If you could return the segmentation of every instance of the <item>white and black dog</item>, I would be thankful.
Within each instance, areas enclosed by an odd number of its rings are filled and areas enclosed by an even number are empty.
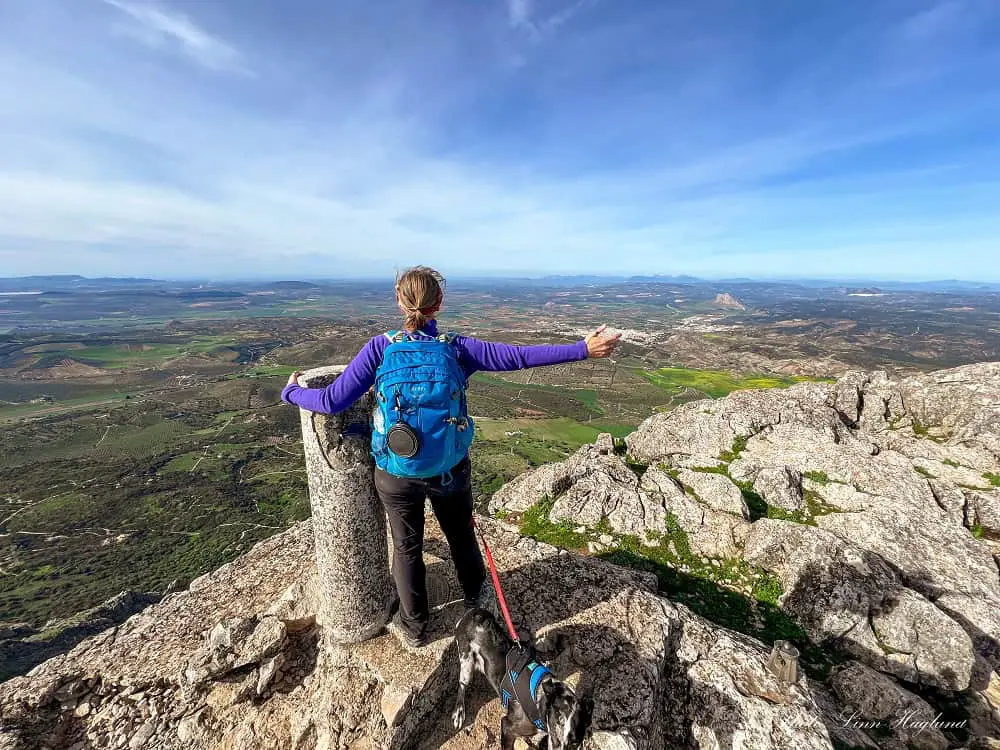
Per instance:
[[[530,741],[537,747],[552,750],[574,750],[581,746],[589,723],[592,707],[589,698],[579,697],[569,685],[556,679],[545,666],[536,660],[530,647],[516,645],[501,628],[494,616],[484,609],[470,609],[455,627],[460,669],[459,683],[455,708],[452,717],[456,729],[462,729],[466,720],[465,693],[476,671],[484,675],[507,709],[500,726],[500,741],[502,750],[513,750],[517,735]]]

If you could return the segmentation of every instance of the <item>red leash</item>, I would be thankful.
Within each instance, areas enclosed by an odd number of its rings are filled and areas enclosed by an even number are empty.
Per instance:
[[[475,518],[473,516],[472,523],[473,528],[477,531],[485,552],[490,572],[497,596],[500,607],[509,632],[515,643],[520,644],[520,639],[514,627],[512,620],[503,592],[499,579],[494,559],[490,548],[483,533],[475,522]]]

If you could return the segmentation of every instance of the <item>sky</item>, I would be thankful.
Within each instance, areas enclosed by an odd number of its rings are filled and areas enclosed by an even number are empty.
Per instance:
[[[708,277],[806,277],[1000,280],[1000,1],[984,0],[156,0],[0,0],[0,276],[55,273],[183,278],[298,278],[376,276],[421,262],[451,274],[690,274]]]

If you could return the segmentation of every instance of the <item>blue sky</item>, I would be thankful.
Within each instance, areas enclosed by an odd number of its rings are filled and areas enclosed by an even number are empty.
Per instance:
[[[342,0],[5,0],[0,3],[0,276],[36,273],[234,277],[369,276],[421,261],[450,273],[685,273],[704,275],[1000,279],[1000,3],[992,0]]]

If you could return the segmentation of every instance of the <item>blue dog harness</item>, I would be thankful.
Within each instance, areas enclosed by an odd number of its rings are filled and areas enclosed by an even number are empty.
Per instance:
[[[500,696],[503,707],[507,710],[512,700],[518,704],[539,731],[547,731],[537,701],[537,695],[542,678],[551,672],[548,668],[538,662],[532,649],[522,644],[515,644],[506,656],[506,673],[500,685]]]

